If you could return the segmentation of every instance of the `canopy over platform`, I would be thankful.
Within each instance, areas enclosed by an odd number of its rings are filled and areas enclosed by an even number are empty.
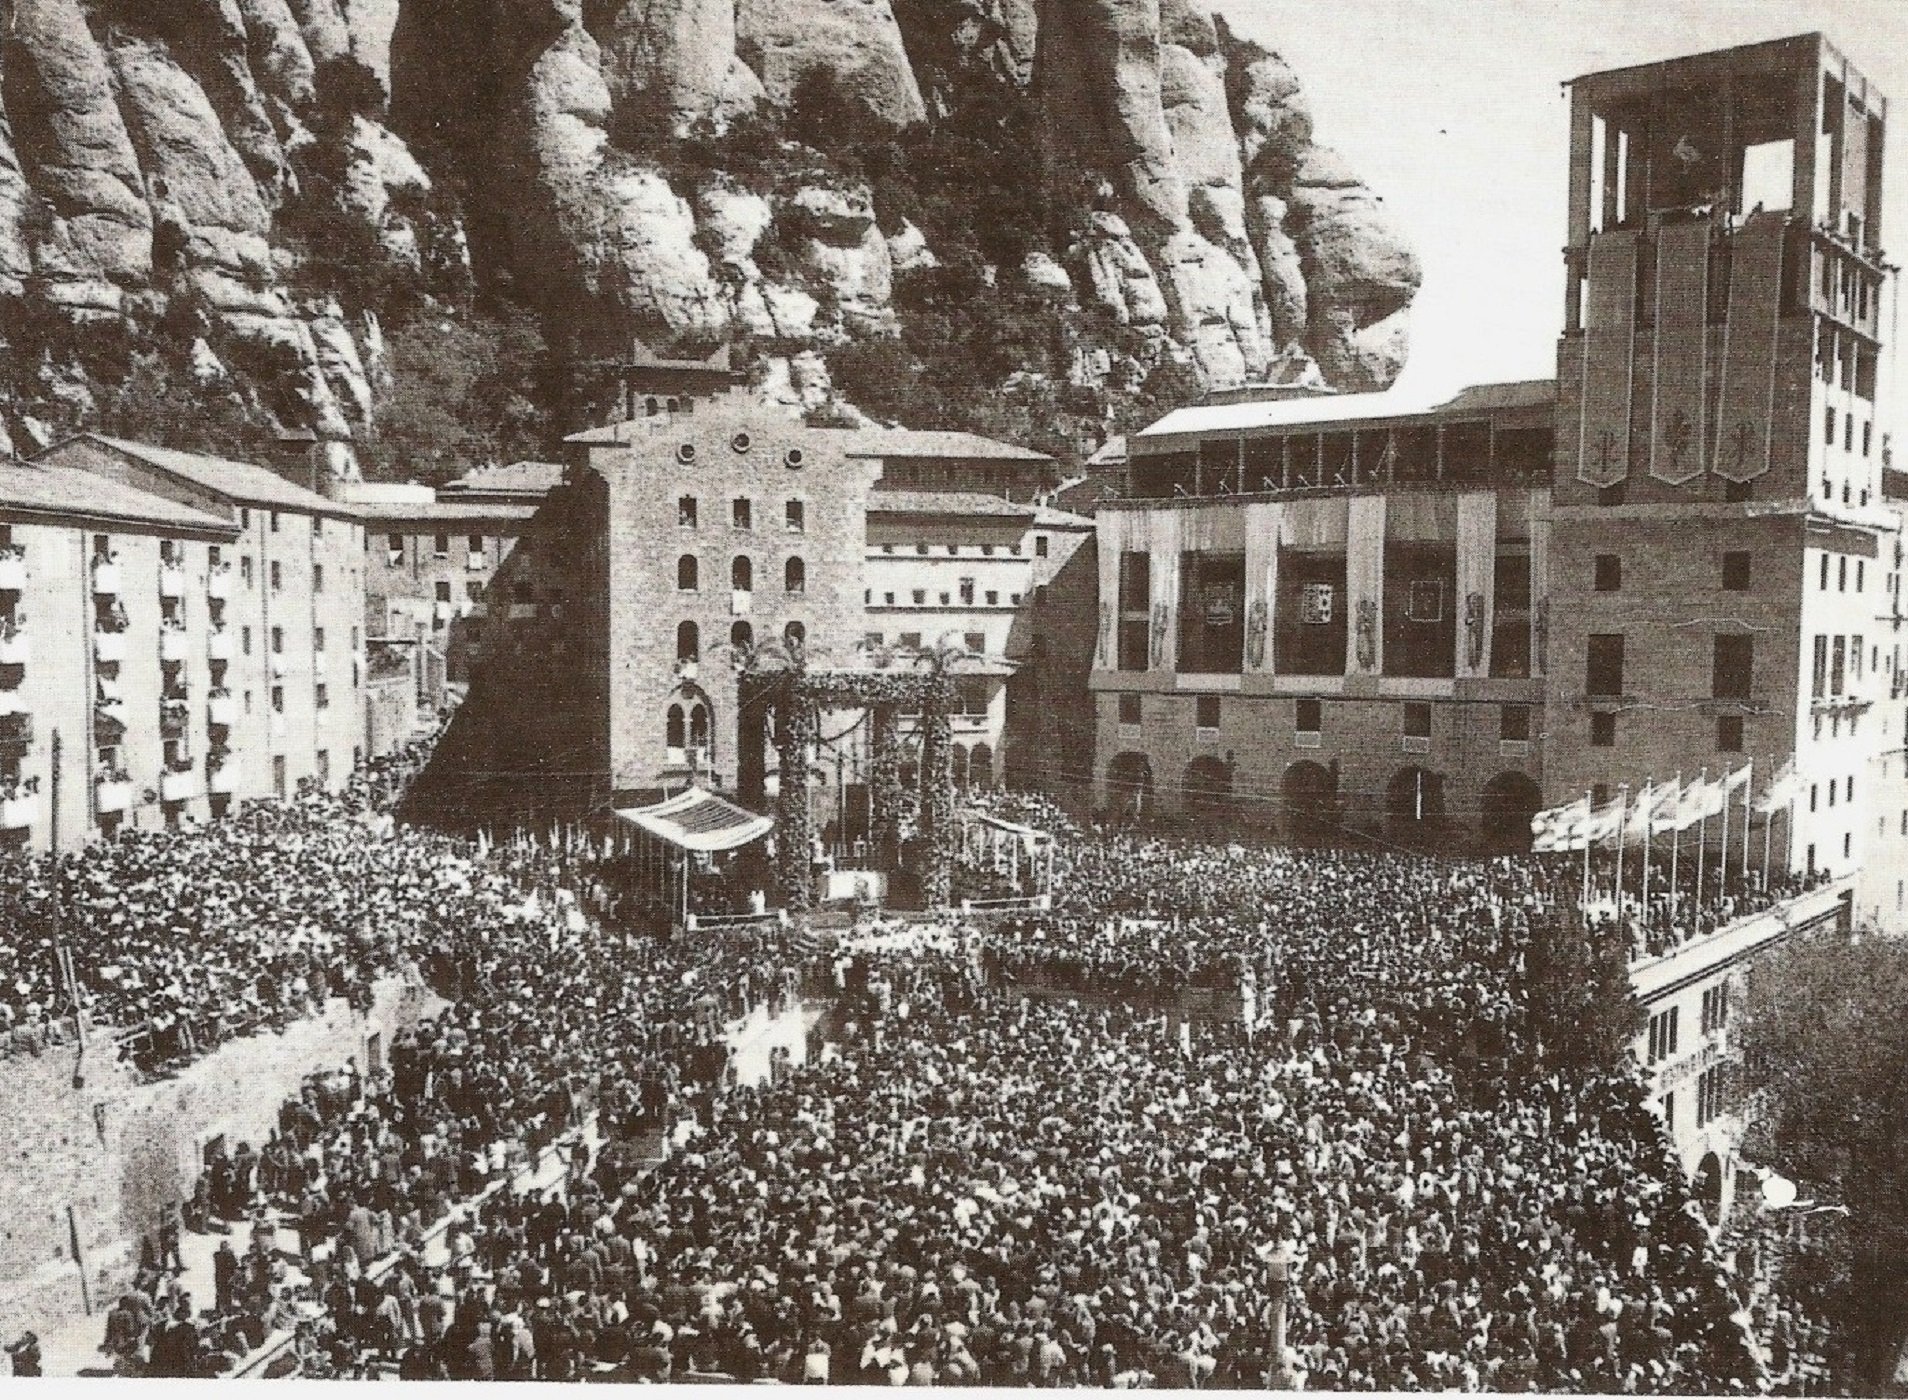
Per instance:
[[[757,815],[707,790],[693,787],[647,807],[616,810],[616,815],[657,838],[680,849],[700,853],[732,850],[763,837],[775,826],[772,818]]]
[[[978,823],[981,828],[1019,838],[1030,847],[1052,840],[1051,834],[1041,829],[989,814],[983,811],[970,810],[967,815]]]

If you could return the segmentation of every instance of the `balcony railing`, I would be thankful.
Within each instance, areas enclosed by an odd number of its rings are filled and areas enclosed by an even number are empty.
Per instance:
[[[160,713],[160,731],[168,737],[176,737],[186,730],[189,720],[189,715],[186,703],[182,700],[173,700],[169,699],[161,702]]]
[[[186,801],[198,797],[204,791],[200,773],[190,769],[168,770],[161,775],[160,789],[162,800],[169,803]]]
[[[236,790],[237,764],[229,758],[208,760],[207,775],[207,786],[210,793],[217,795],[230,795]]]
[[[231,589],[231,569],[229,564],[221,564],[211,569],[207,578],[207,597],[216,600],[224,600],[229,598]]]
[[[231,628],[219,628],[209,632],[207,640],[207,656],[212,661],[231,661],[236,653]]]
[[[0,591],[13,592],[22,592],[26,589],[27,573],[24,546],[14,545],[0,550]]]
[[[188,657],[188,635],[183,628],[162,628],[158,644],[161,661],[172,663],[184,662]]]
[[[11,694],[0,694],[0,748],[17,749],[30,744],[33,736],[32,716],[22,708],[17,708],[19,702]]]
[[[0,623],[0,667],[24,667],[30,659],[30,648],[23,615],[17,614],[13,619]]]
[[[131,804],[131,784],[129,779],[122,775],[103,775],[96,780],[95,803],[97,811],[102,814],[124,812]]]
[[[122,585],[119,566],[117,560],[110,556],[101,556],[94,560],[92,568],[93,591],[96,595],[117,596],[121,591]]]
[[[186,584],[186,575],[183,565],[175,563],[161,563],[159,575],[159,593],[162,598],[184,598]]]
[[[126,649],[126,633],[122,631],[102,631],[95,631],[95,657],[98,662],[104,664],[112,664],[121,662],[125,659]]]
[[[22,794],[13,796],[0,796],[0,830],[13,831],[22,830],[31,827],[37,803],[32,796]]]
[[[214,694],[209,697],[207,706],[209,723],[215,727],[230,728],[236,721],[238,712],[236,698],[228,692]]]

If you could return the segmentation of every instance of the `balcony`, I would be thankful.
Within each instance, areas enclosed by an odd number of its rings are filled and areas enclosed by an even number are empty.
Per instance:
[[[117,597],[120,593],[122,585],[119,565],[113,557],[99,557],[94,560],[92,568],[93,592],[97,595]]]
[[[122,775],[106,775],[96,781],[95,798],[96,810],[102,814],[120,813],[127,809],[131,801],[131,781]]]
[[[312,671],[314,676],[322,678],[326,676],[328,671],[327,656],[325,652],[320,651],[313,654],[312,661]]]
[[[207,787],[209,792],[215,795],[230,795],[236,791],[237,764],[229,758],[215,758],[208,760],[207,775]]]
[[[126,633],[122,631],[95,631],[95,659],[100,664],[114,664],[124,661],[126,652]]]
[[[286,661],[283,652],[273,652],[269,658],[269,673],[274,678],[282,678],[286,673]]]
[[[21,707],[17,698],[10,693],[0,693],[0,748],[17,749],[26,747],[31,743],[33,734],[32,717]]]
[[[124,700],[117,698],[104,698],[96,700],[94,711],[96,728],[123,731],[126,727],[126,714]]]
[[[22,791],[0,795],[0,830],[15,831],[29,828],[32,824],[37,802],[31,793]]]
[[[209,599],[218,600],[229,600],[231,589],[231,570],[229,565],[221,565],[213,568],[208,574],[206,591]]]
[[[0,550],[0,592],[23,592],[26,586],[27,572],[24,549],[17,545]]]
[[[200,796],[203,791],[203,781],[200,774],[189,769],[167,771],[161,775],[160,794],[163,801],[170,803],[184,802]]]
[[[274,738],[284,738],[288,732],[288,724],[286,716],[282,711],[275,711],[270,715],[269,729],[270,735]]]
[[[227,692],[210,695],[207,710],[209,723],[214,726],[229,729],[235,724],[238,712],[236,699],[232,694]]]
[[[183,565],[176,563],[161,563],[159,575],[159,593],[162,598],[179,599],[184,597],[186,585],[186,577]]]
[[[0,667],[23,667],[30,661],[30,648],[23,621],[17,617],[12,623],[0,623]]]
[[[182,736],[188,727],[189,717],[187,706],[183,700],[168,699],[161,702],[159,725],[161,734],[169,738]]]
[[[218,628],[209,633],[207,643],[207,653],[209,660],[216,662],[229,662],[234,658],[235,648],[231,630],[227,628]]]
[[[160,631],[159,646],[160,660],[167,663],[182,663],[188,659],[188,635],[183,628],[165,628]]]

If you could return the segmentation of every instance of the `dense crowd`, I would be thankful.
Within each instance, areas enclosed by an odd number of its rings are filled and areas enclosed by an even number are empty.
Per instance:
[[[1296,1380],[1313,1389],[1753,1391],[1764,1373],[1743,1324],[1745,1294],[1714,1249],[1628,1056],[1560,1061],[1558,1010],[1533,987],[1547,949],[1569,939],[1623,950],[1583,926],[1568,865],[1245,847],[1071,828],[1054,813],[1016,814],[1060,835],[1054,909],[835,954],[813,953],[772,926],[694,938],[649,938],[598,920],[604,871],[591,853],[510,843],[490,850],[383,824],[364,789],[259,809],[201,832],[126,838],[64,864],[62,895],[87,915],[75,960],[92,1016],[131,1018],[136,1004],[101,967],[170,972],[189,1042],[154,1037],[153,1060],[403,970],[449,997],[375,1067],[346,1066],[310,1080],[268,1137],[214,1159],[180,1217],[154,1231],[139,1279],[108,1315],[103,1349],[124,1374],[217,1375],[277,1334],[303,1375],[476,1379],[675,1379],[709,1371],[741,1379],[927,1384],[1258,1385]],[[722,1026],[750,1007],[828,1006],[810,1044],[830,1047],[750,1083],[726,1077]],[[1243,1013],[1187,1023],[1154,1013],[1196,986],[1251,988]],[[222,1233],[211,1299],[184,1292],[179,1229]]]

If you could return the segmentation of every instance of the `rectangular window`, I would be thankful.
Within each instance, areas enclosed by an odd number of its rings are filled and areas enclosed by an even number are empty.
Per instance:
[[[1321,732],[1322,716],[1322,702],[1316,698],[1303,698],[1295,701],[1295,731],[1314,734]]]
[[[1142,696],[1136,694],[1120,694],[1118,701],[1118,718],[1121,725],[1134,726],[1141,724],[1142,712]]]
[[[1429,703],[1421,702],[1406,702],[1402,708],[1403,735],[1407,737],[1428,739],[1431,735],[1431,707]]]
[[[1530,707],[1525,705],[1501,705],[1500,710],[1500,740],[1508,742],[1527,742],[1530,737]]]
[[[1121,555],[1119,563],[1119,612],[1116,667],[1123,671],[1144,671],[1149,663],[1150,613],[1150,554],[1129,552]]]
[[[313,634],[313,651],[320,654],[325,650],[326,634],[325,629],[321,627],[316,627]]]
[[[1732,753],[1739,753],[1743,751],[1744,734],[1744,721],[1741,715],[1726,715],[1717,717],[1716,728],[1716,747],[1719,752]]]
[[[971,606],[975,599],[975,580],[971,578],[961,578],[958,585],[960,600],[963,605]]]
[[[1846,693],[1846,670],[1847,654],[1846,637],[1837,634],[1831,640],[1830,666],[1829,671],[1830,696],[1840,696]]]
[[[313,568],[313,574],[312,585],[314,593],[322,593],[324,589],[324,565],[314,563]]]
[[[1674,1056],[1678,1051],[1679,1008],[1674,1006],[1651,1017],[1649,1024],[1649,1062],[1653,1064]]]
[[[904,652],[920,652],[922,645],[922,634],[918,632],[902,632],[899,637],[898,645]]]
[[[1409,586],[1406,603],[1406,617],[1408,621],[1430,623],[1440,621],[1443,616],[1443,581],[1438,579],[1413,579]]]
[[[1036,557],[1049,557],[1049,537],[1045,535],[1036,535],[1034,541],[1034,552]]]
[[[678,525],[682,528],[696,528],[698,524],[698,500],[692,496],[681,496],[678,501]]]
[[[1750,698],[1753,666],[1753,637],[1748,635],[1719,635],[1714,638],[1712,665],[1712,698],[1745,701]]]
[[[969,654],[976,655],[983,654],[986,650],[986,639],[984,633],[976,632],[969,632],[964,634],[964,648]]]
[[[1619,591],[1621,587],[1621,557],[1614,554],[1597,554],[1594,559],[1594,590],[1598,592],[1612,592]]]
[[[1195,721],[1197,728],[1204,730],[1217,730],[1221,723],[1221,698],[1215,695],[1203,695],[1196,698],[1196,712]]]
[[[248,555],[240,557],[240,571],[243,584],[248,588],[252,586],[254,578],[252,558]]]
[[[1590,717],[1590,745],[1594,747],[1614,747],[1616,742],[1616,716],[1614,712],[1593,712]]]
[[[248,656],[252,654],[252,628],[248,625],[243,625],[241,629],[241,649],[243,654]]]
[[[752,530],[752,502],[747,498],[735,498],[732,503],[732,526],[739,530]]]
[[[1813,640],[1812,697],[1819,699],[1827,695],[1828,663],[1828,637],[1819,633]]]
[[[434,594],[436,602],[445,603],[451,602],[451,586],[449,582],[440,580],[434,584]]]
[[[280,517],[278,511],[271,511],[269,517],[269,528],[271,532],[278,532],[280,528]]]
[[[317,709],[322,710],[327,709],[329,705],[328,686],[324,684],[317,684],[315,691],[315,704]]]
[[[391,557],[389,562],[396,563],[401,561],[404,544],[403,536],[398,533],[388,533],[387,538],[387,552]]]
[[[283,645],[284,635],[282,627],[273,626],[270,633],[271,652],[275,655],[283,654]]]
[[[1728,984],[1725,980],[1704,991],[1702,999],[1702,1032],[1706,1035],[1727,1025],[1728,1005]]]
[[[1826,591],[1828,587],[1830,567],[1830,558],[1825,552],[1820,557],[1819,590]]]
[[[1837,578],[1838,576],[1837,590],[1844,593],[1847,589],[1848,573],[1848,558],[1844,556],[1839,556],[1838,561]]]
[[[467,541],[467,552],[474,556],[481,556],[484,552],[484,537],[480,535],[470,535]]]
[[[1750,588],[1751,554],[1747,551],[1726,551],[1722,557],[1722,588],[1726,591],[1746,591]]]
[[[433,547],[434,557],[440,559],[447,558],[449,553],[449,536],[445,533],[440,533],[435,536]]]
[[[282,686],[271,686],[270,695],[271,707],[274,713],[284,714],[284,691]]]
[[[1588,637],[1586,686],[1587,694],[1594,696],[1619,696],[1624,693],[1624,634],[1592,634]]]
[[[913,603],[918,606],[926,605],[927,590],[918,588],[913,590],[911,595]]]
[[[287,796],[287,784],[286,757],[282,754],[274,755],[272,760],[273,786],[275,796],[282,800]]]
[[[280,590],[282,586],[281,564],[277,561],[272,561],[269,565],[269,579],[271,589],[275,591]]]
[[[1824,430],[1824,444],[1832,447],[1835,442],[1836,410],[1831,406],[1825,409]]]
[[[788,500],[785,505],[785,527],[789,533],[803,533],[805,529],[805,504],[799,500]]]

